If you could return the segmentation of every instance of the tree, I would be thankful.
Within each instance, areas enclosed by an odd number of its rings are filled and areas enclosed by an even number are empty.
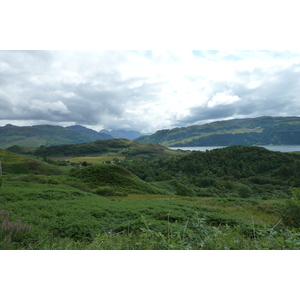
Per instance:
[[[252,193],[252,191],[250,187],[246,185],[242,184],[240,184],[238,188],[238,193],[240,197],[244,198],[248,198]]]

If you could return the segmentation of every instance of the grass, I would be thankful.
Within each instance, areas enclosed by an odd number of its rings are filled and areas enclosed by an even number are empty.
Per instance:
[[[11,225],[21,221],[22,227],[31,229],[23,233],[23,238],[12,239],[10,243],[2,236],[0,243],[2,249],[164,249],[255,249],[262,246],[253,240],[253,232],[257,231],[257,235],[262,234],[266,240],[266,231],[262,228],[272,228],[278,221],[279,217],[268,211],[272,203],[259,211],[256,206],[241,198],[241,208],[234,205],[229,207],[224,201],[209,198],[193,197],[186,197],[171,195],[130,194],[126,197],[116,196],[106,198],[62,184],[43,184],[35,182],[6,181],[1,188],[1,209],[9,214]],[[264,240],[265,244],[269,243],[269,248],[271,242]],[[239,242],[233,243],[231,238]],[[280,249],[287,246],[281,245]]]
[[[82,168],[72,173],[72,177],[74,177],[82,181],[88,185],[92,188],[107,186],[112,187],[117,191],[131,193],[139,193],[162,194],[166,193],[162,190],[149,183],[145,182],[138,177],[122,167],[114,164],[99,164]]]
[[[80,157],[68,158],[67,160],[71,162],[77,163],[81,163],[84,161],[88,163],[89,164],[101,164],[107,161],[113,161],[113,159],[122,160],[126,159],[125,158],[125,156],[112,154],[111,155],[93,156]]]

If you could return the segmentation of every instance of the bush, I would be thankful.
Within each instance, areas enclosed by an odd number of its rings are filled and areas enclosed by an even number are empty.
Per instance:
[[[185,184],[177,183],[177,185],[176,194],[182,196],[195,196],[195,192],[190,188],[184,185]]]
[[[240,197],[245,198],[251,197],[249,196],[253,193],[252,192],[251,188],[246,185],[242,184],[240,186],[239,184],[238,190],[237,190]]]
[[[95,192],[97,195],[104,196],[115,196],[116,194],[115,190],[111,187],[105,186],[103,187],[98,187]]]
[[[1,187],[3,182],[2,178],[0,178],[0,187]]]
[[[292,193],[292,198],[286,201],[286,205],[283,211],[282,212],[282,220],[284,224],[285,225],[292,228],[300,228],[300,190],[296,188],[293,188]]]
[[[198,186],[201,187],[216,186],[216,180],[214,178],[210,177],[203,177],[199,179],[197,183]]]

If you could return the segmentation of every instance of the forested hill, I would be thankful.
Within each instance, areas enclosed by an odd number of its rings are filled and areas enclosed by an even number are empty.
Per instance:
[[[73,144],[91,142],[98,140],[102,140],[113,139],[113,137],[109,135],[103,133],[99,133],[93,130],[86,128],[82,126],[73,126],[65,128],[60,126],[45,125],[25,126],[14,126],[9,124],[3,127],[0,127],[0,148],[4,149],[14,145],[29,147],[38,147],[42,145],[46,145]]]
[[[89,143],[72,144],[49,146],[42,146],[35,148],[31,148],[16,146],[9,147],[7,150],[14,153],[23,154],[29,154],[44,157],[56,157],[93,156],[109,154],[117,155],[121,155],[125,157],[147,158],[150,157],[160,157],[172,155],[182,155],[182,151],[171,150],[158,144],[144,144],[124,139],[111,139],[109,140],[100,140]]]
[[[300,117],[257,117],[259,118],[241,119],[235,119],[224,121],[219,121],[206,124],[179,128],[175,128],[170,130],[158,130],[155,134],[148,136],[143,136],[134,140],[143,143],[157,143],[167,147],[172,146],[184,147],[185,146],[219,146],[242,145],[300,145]]]

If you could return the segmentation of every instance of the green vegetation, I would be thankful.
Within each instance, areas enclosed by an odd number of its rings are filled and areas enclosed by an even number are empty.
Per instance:
[[[255,146],[235,146],[203,152],[166,151],[164,147],[153,145],[149,148],[142,144],[125,140],[111,140],[99,145],[104,148],[103,157],[127,152],[123,161],[116,160],[102,163],[74,165],[57,166],[47,157],[49,152],[41,152],[39,159],[34,159],[32,153],[27,157],[1,150],[3,173],[0,183],[1,187],[0,208],[0,249],[7,249],[159,249],[198,249],[300,249],[300,158],[298,154],[274,152]],[[66,147],[68,151],[80,152],[76,145]],[[58,148],[40,147],[49,151]],[[87,145],[81,145],[86,150]]]
[[[50,146],[42,146],[38,148],[32,149],[28,152],[24,148],[17,146],[10,147],[7,150],[20,154],[29,154],[41,157],[52,157],[57,158],[66,157],[68,158],[73,157],[98,156],[129,157],[142,158],[157,157],[175,155],[181,155],[184,151],[175,151],[156,144],[143,144],[123,139],[115,139],[111,140],[99,140],[94,142],[88,143]]]
[[[95,131],[85,128],[81,126],[73,126],[66,128],[59,126],[44,125],[28,126],[21,127],[10,125],[9,124],[3,127],[0,127],[0,148],[7,148],[15,145],[27,147],[38,147],[42,145],[47,145],[70,144],[90,142],[97,140],[103,140],[113,138],[105,133],[99,133]]]
[[[148,136],[141,136],[135,140],[142,143],[157,143],[166,146],[184,147],[199,146],[219,146],[242,145],[300,145],[300,117],[260,117],[251,119],[237,119],[225,121],[220,121],[206,124],[172,129],[173,130],[158,130],[155,134]]]
[[[124,167],[144,180],[151,182],[164,181],[172,179],[185,185],[194,191],[198,196],[233,196],[247,198],[251,196],[261,198],[286,198],[290,196],[290,186],[300,187],[300,156],[296,154],[273,152],[261,147],[251,146],[233,146],[225,148],[212,150],[205,152],[193,152],[184,156],[147,159],[148,160],[127,159],[120,163]]]
[[[122,167],[117,165],[111,164],[100,164],[86,167],[78,170],[72,173],[71,176],[80,179],[87,184],[91,188],[103,187],[112,187],[121,192],[137,193],[140,192],[155,194],[155,193],[164,194],[163,190],[157,188],[146,182],[145,182]],[[99,188],[98,189],[99,194]]]
[[[2,150],[0,148],[0,156],[2,159],[1,163],[2,165],[3,175],[10,174],[29,174],[44,175],[59,174],[64,173],[62,169],[50,164],[34,159],[32,159],[12,153],[8,151]]]

